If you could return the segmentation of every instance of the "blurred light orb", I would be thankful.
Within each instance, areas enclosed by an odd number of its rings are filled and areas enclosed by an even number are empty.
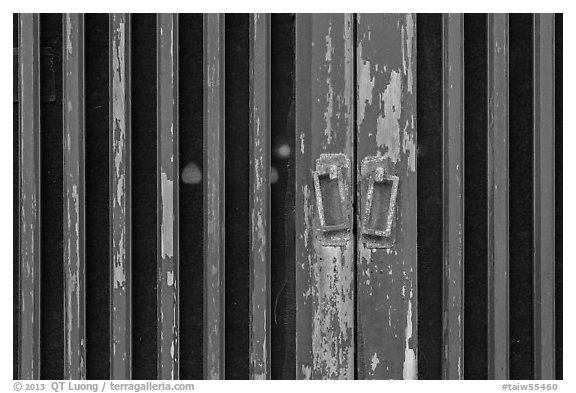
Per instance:
[[[181,173],[181,178],[184,184],[191,184],[193,185],[198,184],[202,181],[202,174],[198,166],[193,162],[189,162],[184,168]]]
[[[273,184],[277,183],[279,179],[279,175],[277,169],[273,166],[271,167],[270,176],[270,183]]]
[[[277,156],[278,156],[282,158],[287,158],[290,156],[291,150],[290,146],[286,143],[281,145],[276,149]]]

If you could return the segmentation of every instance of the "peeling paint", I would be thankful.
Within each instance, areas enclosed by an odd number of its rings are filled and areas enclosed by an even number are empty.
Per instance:
[[[360,42],[358,46],[358,60],[357,64],[358,72],[358,125],[362,124],[364,120],[366,109],[366,105],[372,105],[373,91],[375,84],[375,78],[371,76],[371,65],[369,60],[363,58],[362,52],[362,42]]]
[[[310,218],[313,213],[313,209],[310,203],[310,198],[311,194],[307,184],[304,184],[302,191],[303,198],[304,204],[303,202],[304,216],[304,237],[303,235],[304,243],[304,247],[308,248],[308,244],[310,233]]]
[[[85,326],[84,303],[85,283],[84,226],[84,162],[83,158],[84,148],[84,110],[79,99],[83,92],[83,80],[84,54],[80,43],[83,39],[83,16],[79,14],[66,14],[64,18],[65,40],[66,51],[64,59],[64,100],[67,104],[67,110],[64,115],[64,213],[64,234],[65,244],[64,253],[65,297],[64,368],[65,379],[85,379]]]
[[[406,131],[410,125],[407,121],[404,128],[402,131],[402,146],[403,152],[407,158],[407,165],[409,170],[416,173],[416,142],[414,137],[413,128],[413,124],[410,131]]]
[[[331,31],[331,22],[328,28],[328,32],[325,38],[326,50],[325,56],[326,78],[327,91],[326,96],[326,109],[324,114],[325,126],[325,130],[326,140],[327,144],[331,144],[332,140],[332,118],[334,110],[334,92],[330,76],[332,68],[332,56],[334,49],[332,46]]]
[[[408,304],[408,309],[406,318],[405,343],[405,349],[403,369],[403,379],[408,380],[412,380],[417,379],[416,374],[417,367],[415,351],[411,348],[412,330],[412,291],[410,297]]]
[[[179,342],[178,338],[179,318],[178,267],[179,263],[178,248],[178,184],[177,179],[178,167],[177,144],[178,138],[176,98],[177,92],[175,73],[177,66],[177,18],[175,14],[159,14],[157,22],[159,32],[158,49],[158,136],[158,165],[157,169],[158,193],[158,240],[159,244],[158,261],[158,317],[159,321],[158,358],[158,379],[177,379],[179,375]]]
[[[71,18],[71,14],[65,14],[66,24],[66,45],[67,53],[70,57],[73,53],[73,43],[72,36],[73,22]]]
[[[131,379],[131,330],[130,311],[131,299],[129,278],[130,254],[130,191],[128,187],[129,165],[129,147],[127,143],[130,125],[126,121],[129,111],[129,90],[126,66],[126,60],[129,44],[126,43],[126,32],[129,27],[126,14],[110,14],[111,50],[111,97],[112,97],[110,130],[111,134],[111,166],[110,171],[111,185],[111,236],[112,240],[111,261],[113,269],[112,277],[111,318],[111,339],[112,343],[111,374],[111,379]]]
[[[372,358],[371,367],[373,373],[380,362],[380,360],[378,358],[376,353],[375,352]]]
[[[297,379],[353,379],[355,366],[354,361],[354,271],[353,238],[347,235],[339,245],[329,244],[320,230],[320,221],[312,171],[317,170],[316,161],[323,154],[345,154],[350,160],[353,155],[353,117],[354,103],[353,90],[354,44],[352,16],[319,14],[309,15],[298,14],[296,18],[297,40],[303,45],[310,45],[310,57],[304,61],[297,61],[297,75],[304,72],[312,85],[297,85],[296,90],[297,129],[302,130],[299,135],[300,147],[296,152],[296,256],[297,260],[296,285],[297,296],[296,315],[296,345]],[[300,115],[298,102],[305,94],[310,105],[310,118],[305,119]],[[297,52],[296,57],[300,59],[301,54]]]
[[[250,160],[251,164],[250,183],[251,194],[250,199],[250,262],[250,359],[249,379],[269,379],[271,371],[268,356],[270,342],[268,338],[271,333],[271,328],[268,321],[270,284],[270,254],[269,243],[270,231],[269,224],[270,178],[270,145],[269,141],[270,129],[269,119],[266,115],[269,111],[269,69],[267,45],[269,45],[268,31],[269,15],[250,14],[252,21],[250,35],[251,45],[250,56],[250,86],[251,96],[250,127],[252,131],[250,138]]]
[[[390,75],[390,83],[385,89],[381,96],[381,105],[383,105],[383,117],[381,114],[377,119],[377,125],[376,142],[379,148],[386,148],[384,156],[388,158],[393,162],[400,161],[400,127],[399,123],[402,115],[402,78],[399,72],[393,70]]]
[[[412,14],[406,14],[406,38],[402,37],[402,48],[406,45],[406,54],[408,58],[407,65],[404,72],[407,76],[407,90],[409,93],[413,93],[413,72],[414,66],[412,62],[414,32],[415,23]],[[404,52],[403,57],[404,59]],[[401,31],[404,32],[404,30]]]
[[[172,258],[174,255],[174,248],[173,243],[174,229],[173,225],[174,217],[174,208],[173,204],[174,198],[173,181],[169,180],[166,173],[162,172],[161,175],[161,196],[162,204],[161,209],[162,213],[161,230],[161,254],[163,258]]]

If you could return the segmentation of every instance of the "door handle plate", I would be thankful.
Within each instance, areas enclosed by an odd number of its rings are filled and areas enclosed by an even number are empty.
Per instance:
[[[349,192],[350,166],[350,160],[343,154],[322,154],[316,161],[316,169],[313,173],[314,184],[318,217],[316,235],[323,246],[345,246],[350,238],[351,226],[351,208]]]
[[[362,186],[362,200],[364,208],[362,213],[361,230],[363,241],[368,248],[391,248],[395,241],[397,206],[397,201],[399,182],[399,177],[387,173],[387,167],[385,159],[379,155],[372,157],[366,157],[362,162],[361,168]]]

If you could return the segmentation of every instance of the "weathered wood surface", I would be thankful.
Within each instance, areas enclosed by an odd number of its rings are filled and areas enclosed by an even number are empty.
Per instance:
[[[40,227],[40,163],[40,52],[40,18],[38,14],[19,14],[19,57],[18,62],[19,76],[19,190],[20,209],[19,214],[19,340],[18,346],[19,352],[19,378],[27,380],[40,378],[40,284],[41,280]]]
[[[111,14],[109,23],[110,33],[110,95],[111,99],[110,114],[110,180],[111,270],[111,312],[110,319],[111,323],[110,374],[111,379],[131,379],[131,352],[132,347],[131,306],[131,186],[131,150],[130,45],[130,14]]]
[[[179,176],[178,155],[178,14],[158,14],[157,19],[157,88],[158,116],[157,120],[158,136],[157,195],[158,251],[157,255],[158,271],[158,379],[179,379],[179,300],[178,273],[179,257],[178,202]]]
[[[534,21],[534,292],[534,368],[535,379],[551,380],[556,378],[555,367],[555,205],[555,61],[554,47],[555,27],[554,14],[534,14]]]
[[[225,331],[224,327],[225,227],[225,170],[224,97],[224,14],[204,14],[204,168],[205,172],[204,201],[204,232],[205,236],[204,253],[204,379],[224,379],[224,349]]]
[[[358,328],[358,379],[417,379],[417,288],[416,147],[416,16],[411,14],[357,14],[357,22],[357,140],[358,206],[357,210],[358,256],[357,266],[358,306],[357,314]],[[395,242],[391,248],[371,248],[362,234],[361,222],[367,186],[360,176],[362,160],[370,156],[381,156],[386,165],[386,173],[399,177],[395,227]]]
[[[509,221],[508,194],[509,173],[508,164],[508,82],[509,34],[507,14],[488,14],[488,21],[488,149],[488,194],[488,337],[488,375],[490,379],[509,379],[509,268],[508,225]]]
[[[250,379],[270,379],[271,318],[270,311],[271,270],[270,191],[270,138],[271,134],[270,121],[270,14],[250,14],[250,297]]]
[[[444,270],[443,295],[443,379],[464,379],[464,347],[464,329],[464,217],[464,22],[464,14],[443,14],[443,187],[444,241],[443,248]]]
[[[354,358],[355,338],[355,327],[354,234],[352,230],[345,231],[341,236],[343,240],[340,246],[328,246],[321,244],[326,237],[319,229],[320,223],[312,171],[316,170],[316,162],[322,153],[343,154],[349,159],[348,167],[343,169],[344,178],[348,185],[349,200],[353,200],[354,190],[353,164],[354,160],[354,57],[354,19],[352,14],[297,14],[296,19],[296,221],[296,379],[353,379],[355,368]],[[352,207],[343,205],[343,214],[352,219]]]
[[[64,313],[65,317],[64,348],[65,355],[64,368],[65,379],[85,379],[86,375],[85,288],[85,174],[84,149],[85,131],[84,84],[84,14],[64,14],[63,26],[64,46],[63,82],[64,106],[64,191]]]

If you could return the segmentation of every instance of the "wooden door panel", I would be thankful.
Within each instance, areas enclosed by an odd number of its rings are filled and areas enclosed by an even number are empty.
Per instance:
[[[340,232],[336,237],[344,239],[340,246],[328,245],[333,234],[321,231],[313,173],[322,154],[343,154],[348,161],[348,167],[343,167],[343,177],[348,186],[348,196],[352,197],[354,188],[352,171],[354,134],[353,57],[353,17],[349,14],[318,14],[310,15],[298,14],[296,20],[296,253],[296,379],[354,379],[354,240],[351,228]],[[344,206],[343,214],[352,215],[350,206]],[[326,215],[336,206],[325,206]]]
[[[410,14],[358,14],[356,51],[357,67],[357,198],[356,221],[358,237],[357,242],[358,354],[358,377],[362,379],[417,379],[417,295],[416,274],[417,270],[416,227],[416,46],[415,38],[416,24],[415,16]],[[390,236],[381,236],[378,240],[364,232],[362,223],[367,197],[369,173],[362,173],[362,166],[371,157],[378,156],[385,173],[399,178],[394,223]],[[385,214],[382,210],[371,214]],[[373,204],[372,209],[380,207]]]

